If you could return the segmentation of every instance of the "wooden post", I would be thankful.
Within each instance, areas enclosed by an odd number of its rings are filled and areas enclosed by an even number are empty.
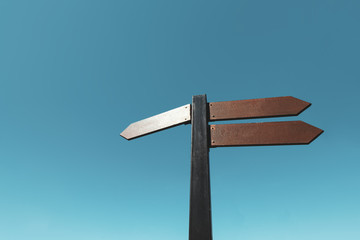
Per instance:
[[[211,208],[210,193],[209,155],[209,145],[210,141],[208,121],[208,107],[206,95],[193,96],[192,107],[192,116],[191,120],[192,124],[191,164],[191,175],[190,198],[190,207],[189,240],[212,240]]]

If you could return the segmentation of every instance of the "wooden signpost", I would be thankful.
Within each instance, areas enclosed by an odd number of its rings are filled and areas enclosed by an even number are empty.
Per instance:
[[[243,146],[280,145],[309,144],[324,131],[320,129],[301,121],[266,122],[260,123],[218,124],[209,126],[208,121],[243,119],[291,116],[297,116],[312,104],[293,97],[280,97],[233,101],[207,103],[206,95],[198,95],[193,97],[192,103],[146,119],[130,124],[120,135],[128,140],[134,139],[148,134],[182,124],[192,123],[191,162],[190,205],[189,236],[189,240],[212,240],[210,183],[209,166],[209,149],[216,147]]]

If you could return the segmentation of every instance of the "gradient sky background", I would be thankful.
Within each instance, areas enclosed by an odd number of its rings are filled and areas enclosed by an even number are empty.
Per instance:
[[[209,102],[282,96],[293,96],[312,103],[311,107],[297,117],[235,121],[244,122],[303,120],[326,131],[309,146],[294,146],[218,148],[210,150],[213,229],[214,239],[265,240],[320,240],[360,240],[360,145],[359,141],[360,35],[360,2],[355,0],[256,1],[132,0],[122,1],[56,0],[1,0],[0,6],[0,239],[9,240],[144,240],[183,240],[188,238],[191,125],[184,125],[128,142],[118,135],[130,123],[190,103],[192,96],[206,93]]]

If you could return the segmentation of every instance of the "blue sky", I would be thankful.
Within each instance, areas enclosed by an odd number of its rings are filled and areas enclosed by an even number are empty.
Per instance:
[[[118,135],[130,123],[191,102],[191,96],[206,93],[209,102],[282,96],[293,96],[312,103],[311,107],[297,117],[235,121],[242,122],[301,120],[326,130],[312,145],[296,146],[219,148],[210,150],[213,229],[213,239],[279,240],[360,239],[360,175],[359,110],[360,2],[355,0],[255,1],[162,1],[158,0],[98,1],[71,0],[55,1],[1,0],[0,8],[0,239],[9,240],[100,240],[131,239],[182,240],[188,238],[191,128],[184,125],[128,142]]]

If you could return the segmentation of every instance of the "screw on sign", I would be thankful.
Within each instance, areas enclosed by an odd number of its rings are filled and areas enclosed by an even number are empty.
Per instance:
[[[274,117],[297,116],[312,104],[293,97],[280,97],[207,103],[206,95],[193,96],[192,103],[131,124],[119,135],[129,140],[182,124],[192,123],[191,148],[191,172],[190,195],[189,240],[211,240],[212,236],[209,163],[209,149],[216,147],[245,146],[280,145],[292,145],[309,144],[324,131],[302,121],[291,121],[275,122],[228,124],[208,125],[209,121]]]

